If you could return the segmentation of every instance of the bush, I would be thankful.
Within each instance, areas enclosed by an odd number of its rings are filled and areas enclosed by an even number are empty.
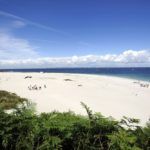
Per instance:
[[[27,99],[23,98],[20,97],[13,93],[10,93],[6,91],[0,91],[0,108],[7,110],[16,108],[19,104],[24,104],[22,103],[27,102]]]
[[[87,112],[87,116],[76,115],[75,113],[71,112],[66,112],[62,113],[58,112],[42,113],[39,116],[35,113],[33,104],[28,102],[24,105],[23,103],[22,107],[17,107],[15,102],[15,108],[12,104],[12,99],[18,100],[20,105],[20,99],[25,100],[15,95],[4,91],[0,92],[3,97],[7,97],[7,103],[9,103],[9,96],[11,100],[10,110],[12,108],[15,110],[9,114],[5,112],[5,107],[0,107],[0,149],[5,150],[62,150],[60,149],[69,150],[139,150],[141,149],[146,150],[150,148],[150,122],[144,127],[138,126],[138,120],[125,117],[120,122],[115,120],[111,118],[107,118],[103,116],[99,113],[93,114],[91,110],[83,103],[81,103],[84,108]]]

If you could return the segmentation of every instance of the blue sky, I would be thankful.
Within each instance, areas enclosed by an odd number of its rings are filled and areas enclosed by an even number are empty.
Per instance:
[[[56,62],[59,63],[55,66],[88,66],[91,64],[94,66],[150,66],[150,0],[0,0],[0,68],[11,67],[15,67],[24,64],[24,67],[37,66],[35,67],[54,66]],[[53,65],[51,61],[55,62]]]

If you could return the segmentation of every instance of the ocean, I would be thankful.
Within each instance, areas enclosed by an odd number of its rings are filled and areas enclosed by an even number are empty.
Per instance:
[[[0,69],[0,72],[37,72],[54,73],[70,73],[83,74],[87,74],[104,75],[113,76],[127,78],[138,80],[149,81],[150,83],[150,67],[143,67],[141,68],[48,68],[28,69]]]

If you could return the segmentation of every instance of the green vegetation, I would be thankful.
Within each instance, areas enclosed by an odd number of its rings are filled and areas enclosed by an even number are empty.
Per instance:
[[[21,104],[26,101],[28,100],[23,98],[22,98],[13,93],[10,93],[6,91],[0,91],[0,106],[2,109],[6,109],[6,110],[14,108],[12,109],[14,109],[20,104]]]
[[[44,113],[37,115],[34,110],[34,105],[26,100],[21,98],[16,95],[3,91],[1,91],[0,94],[0,144],[0,149],[3,150],[62,150],[60,149],[69,150],[150,150],[150,122],[144,127],[138,126],[139,120],[125,117],[120,121],[117,121],[112,118],[107,118],[98,113],[93,114],[91,110],[84,103],[80,103],[87,112],[87,116],[76,115],[75,113],[71,112],[66,112],[62,113],[58,112]],[[7,113],[8,108],[13,108],[14,111]],[[10,98],[10,104],[8,103]]]

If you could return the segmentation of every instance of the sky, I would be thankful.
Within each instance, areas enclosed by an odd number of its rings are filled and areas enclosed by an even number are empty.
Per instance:
[[[40,68],[63,67],[150,67],[150,0],[0,0],[0,68]]]

